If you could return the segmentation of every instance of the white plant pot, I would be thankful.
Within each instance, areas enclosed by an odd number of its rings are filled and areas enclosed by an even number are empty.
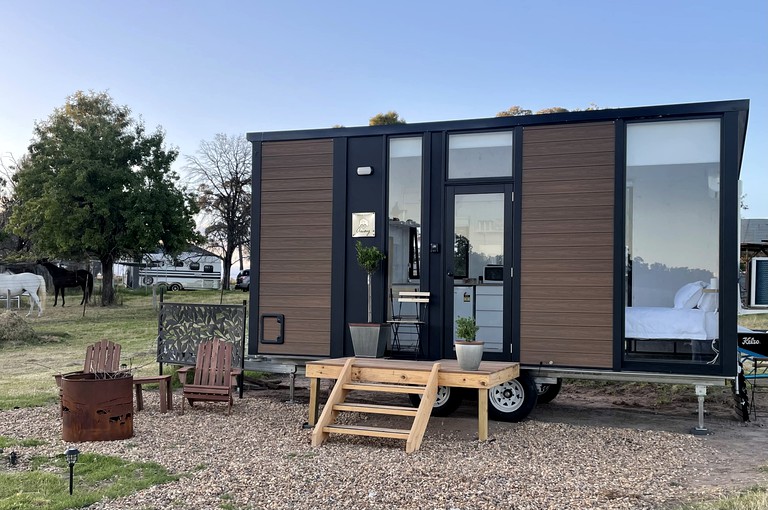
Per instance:
[[[474,371],[478,369],[482,359],[484,347],[484,343],[477,341],[468,342],[462,341],[457,341],[454,343],[457,359],[460,369],[467,371]]]
[[[386,350],[386,346],[391,334],[389,324],[367,323],[350,323],[349,328],[353,346],[354,353],[356,357],[364,357],[379,358],[384,356]]]

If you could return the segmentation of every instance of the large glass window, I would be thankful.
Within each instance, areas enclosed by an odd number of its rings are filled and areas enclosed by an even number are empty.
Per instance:
[[[422,147],[422,138],[390,139],[389,150],[388,215],[389,223],[389,277],[392,284],[412,284],[420,279],[420,259],[419,254],[421,227]]]
[[[494,132],[463,134],[450,134],[448,141],[449,150],[448,161],[448,177],[452,179],[465,178],[492,177],[511,177],[513,160],[513,132]]]
[[[505,229],[504,221],[505,211],[505,193],[478,193],[456,194],[454,201],[454,241],[453,322],[454,326],[452,339],[457,338],[455,329],[457,317],[474,316],[479,327],[478,338],[484,340],[484,351],[489,352],[503,352],[504,298],[503,274]],[[486,280],[492,273],[496,275],[493,280]]]
[[[718,322],[718,303],[720,180],[720,121],[716,119],[634,123],[627,125],[626,184],[626,287],[625,358],[629,360],[643,359],[700,363],[715,362],[717,354]]]
[[[422,175],[422,137],[390,138],[388,156],[388,252],[387,256],[390,315],[413,316],[417,314],[416,305],[412,303],[401,304],[397,298],[401,291],[420,290],[421,254]],[[418,328],[409,328],[404,326],[398,329],[398,346],[405,350],[413,348],[417,345]]]

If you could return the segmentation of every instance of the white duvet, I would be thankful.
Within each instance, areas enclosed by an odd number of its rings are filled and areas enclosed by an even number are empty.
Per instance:
[[[639,339],[707,340],[712,340],[718,338],[718,313],[705,311],[698,309],[683,309],[659,307],[627,307],[625,318],[625,337]]]

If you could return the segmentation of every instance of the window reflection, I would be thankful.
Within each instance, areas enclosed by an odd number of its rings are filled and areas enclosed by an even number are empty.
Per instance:
[[[493,265],[503,265],[504,227],[504,193],[486,193],[484,194],[460,194],[455,196],[455,221],[454,272],[454,278],[467,278],[480,281],[486,266]]]
[[[719,220],[720,122],[716,119],[629,124],[627,128],[626,249],[626,359],[643,359],[688,362],[713,362],[716,358],[718,322]]]
[[[498,177],[507,177],[512,176],[513,155],[513,132],[502,132],[477,133],[465,134],[453,134],[449,136],[448,144],[449,146],[448,177],[452,179],[457,178]]]
[[[412,303],[400,303],[397,299],[399,292],[420,290],[421,259],[420,254],[421,248],[422,144],[422,137],[390,138],[388,158],[388,246],[387,261],[388,265],[389,317],[393,317],[395,313],[401,316],[406,315],[413,316],[417,315],[416,305]],[[398,328],[397,347],[404,352],[411,353],[417,344],[419,329],[414,327],[402,326]]]
[[[389,226],[389,248],[388,253],[390,284],[409,284],[419,280],[420,264],[421,202],[422,162],[422,139],[418,138],[391,139],[389,146],[388,212]]]

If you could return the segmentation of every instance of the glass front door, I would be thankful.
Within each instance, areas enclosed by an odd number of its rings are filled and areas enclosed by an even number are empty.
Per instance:
[[[445,258],[446,291],[445,298],[444,351],[447,357],[451,356],[455,334],[455,322],[458,317],[472,316],[480,327],[476,340],[484,341],[485,359],[503,359],[510,351],[510,314],[504,312],[510,309],[511,278],[512,274],[511,259],[512,192],[510,184],[489,186],[451,186],[447,188],[448,219]]]

